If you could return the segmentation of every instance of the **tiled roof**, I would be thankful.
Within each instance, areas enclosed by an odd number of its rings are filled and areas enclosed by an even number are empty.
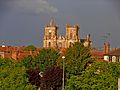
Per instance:
[[[20,46],[16,47],[14,46],[10,46],[2,47],[0,46],[0,52],[4,52],[3,55],[4,53],[4,58],[12,58],[16,60],[17,59],[21,59],[30,55],[33,56],[35,56],[39,53],[40,49],[41,48],[37,48],[37,50],[35,51],[30,52],[32,51],[24,51],[23,48],[25,47],[18,47]]]
[[[104,52],[91,52],[91,55],[94,56],[103,56],[104,54]]]
[[[114,50],[107,54],[108,55],[119,55],[120,57],[120,48],[119,48],[115,50]]]

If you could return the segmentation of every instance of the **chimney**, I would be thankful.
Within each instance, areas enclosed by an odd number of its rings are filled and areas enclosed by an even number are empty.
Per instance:
[[[109,42],[105,42],[104,45],[104,53],[106,54],[110,52],[110,43]]]

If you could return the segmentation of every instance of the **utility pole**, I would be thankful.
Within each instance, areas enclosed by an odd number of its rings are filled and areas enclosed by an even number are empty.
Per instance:
[[[62,86],[62,90],[64,90],[64,62],[65,56],[62,56],[63,62],[63,81]]]
[[[43,77],[43,72],[40,72],[39,75],[42,79]],[[42,90],[40,88],[42,87],[39,87],[38,90]]]

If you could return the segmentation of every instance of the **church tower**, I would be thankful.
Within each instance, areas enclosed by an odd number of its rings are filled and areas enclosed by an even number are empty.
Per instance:
[[[44,38],[43,45],[44,43],[43,47],[46,48],[54,48],[52,47],[56,48],[57,46],[57,38],[58,36],[57,35],[58,27],[54,21],[55,20],[51,20],[49,24],[45,26],[44,31]]]
[[[84,39],[83,45],[86,47],[90,47],[91,49],[92,45],[92,42],[90,36],[90,34],[88,34],[86,38],[87,39]]]
[[[66,48],[68,48],[72,46],[75,42],[80,42],[80,34],[79,36],[80,32],[80,27],[77,25],[75,25],[71,26],[67,24],[66,27]]]

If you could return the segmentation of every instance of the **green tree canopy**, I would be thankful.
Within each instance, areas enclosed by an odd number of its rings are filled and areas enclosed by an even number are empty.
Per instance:
[[[88,67],[87,68],[85,71],[83,71],[81,75],[71,75],[69,79],[67,79],[67,81],[66,85],[65,90],[73,90],[70,88],[74,88],[74,90],[117,90],[118,86],[118,79],[120,76],[120,69],[119,64],[114,63],[102,62],[95,62],[93,63]]]
[[[81,72],[85,70],[88,64],[91,60],[91,57],[89,49],[90,48],[84,47],[84,45],[78,42],[76,43],[75,43],[73,47],[68,48],[65,55],[65,65],[66,69],[69,74],[81,74]]]
[[[33,45],[29,45],[22,50],[27,51],[35,51],[36,49],[37,48]]]
[[[24,66],[20,66],[20,65],[10,60],[0,59],[0,90],[35,90],[35,86],[31,85],[28,81],[28,79],[26,75],[26,68]]]
[[[25,68],[35,67],[35,59],[31,57],[33,56],[28,56],[28,57],[23,58],[20,63],[20,65],[27,67]]]
[[[37,64],[37,67],[38,65],[41,70],[42,71],[43,71],[48,67],[50,67],[56,64],[56,60],[57,60],[59,56],[59,52],[53,49],[42,49],[39,54],[35,59],[35,63]]]

